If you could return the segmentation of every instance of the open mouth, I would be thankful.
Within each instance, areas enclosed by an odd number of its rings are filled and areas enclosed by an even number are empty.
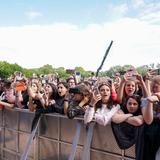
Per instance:
[[[59,92],[57,93],[60,95],[63,93]]]

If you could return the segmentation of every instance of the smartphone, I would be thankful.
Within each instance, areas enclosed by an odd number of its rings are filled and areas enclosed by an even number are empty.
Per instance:
[[[156,69],[155,69],[150,72],[153,73],[155,75],[160,75],[160,68]]]
[[[135,80],[136,80],[136,76],[138,72],[134,69],[130,69],[126,71],[125,76],[130,79]]]
[[[96,95],[100,94],[98,87],[95,87],[94,90],[94,94]]]
[[[16,82],[16,86],[15,87],[16,91],[24,91],[25,89],[25,83],[23,82]]]

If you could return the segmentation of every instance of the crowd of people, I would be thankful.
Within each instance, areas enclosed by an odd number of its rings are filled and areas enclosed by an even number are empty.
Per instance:
[[[33,129],[35,123],[42,114],[51,113],[56,113],[66,115],[70,120],[80,115],[84,120],[84,124],[86,125],[93,121],[94,121],[100,125],[106,126],[107,124],[111,125],[114,135],[118,145],[121,149],[126,149],[135,144],[136,148],[136,160],[154,160],[159,157],[158,150],[160,146],[160,76],[152,70],[148,70],[145,76],[143,76],[137,72],[135,68],[131,68],[123,75],[116,73],[114,77],[91,77],[77,83],[74,76],[70,76],[69,78],[64,80],[50,79],[45,80],[37,77],[31,78],[26,78],[19,72],[14,73],[11,80],[1,80],[0,85],[0,108],[3,109],[5,108],[14,109],[15,107],[28,110],[35,113],[35,116],[31,128]]]

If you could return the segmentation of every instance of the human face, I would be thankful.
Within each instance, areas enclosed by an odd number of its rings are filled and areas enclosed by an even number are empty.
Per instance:
[[[38,87],[36,83],[32,83],[31,87],[33,92],[36,93],[38,91]]]
[[[102,97],[102,101],[103,103],[107,103],[108,102],[111,95],[111,91],[109,87],[106,85],[102,85],[99,90],[100,94]]]
[[[153,85],[153,93],[155,93],[160,92],[160,85],[156,83]]]
[[[75,88],[75,83],[74,79],[70,79],[68,82],[69,87],[73,88],[74,86]]]
[[[127,81],[125,85],[125,93],[128,95],[133,95],[136,89],[135,82],[133,81]]]
[[[47,95],[51,95],[53,91],[51,86],[48,84],[45,86],[45,91]]]
[[[138,109],[139,105],[138,107],[138,102],[134,99],[133,98],[129,98],[126,105],[127,109],[129,113],[135,113]]]
[[[61,82],[58,86],[58,93],[61,97],[65,95],[67,93],[67,89]]]

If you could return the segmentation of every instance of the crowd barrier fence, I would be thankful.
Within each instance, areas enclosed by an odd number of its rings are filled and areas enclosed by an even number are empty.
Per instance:
[[[76,118],[72,120],[69,119],[65,116],[58,114],[46,114],[41,117],[36,133],[28,148],[27,145],[31,136],[31,124],[34,117],[34,113],[27,110],[17,109],[5,109],[0,112],[0,160],[25,160],[22,155],[26,155],[26,160],[135,160],[135,145],[126,150],[120,150],[116,142],[110,125],[105,126],[98,125],[93,122],[86,128],[82,118]]]

